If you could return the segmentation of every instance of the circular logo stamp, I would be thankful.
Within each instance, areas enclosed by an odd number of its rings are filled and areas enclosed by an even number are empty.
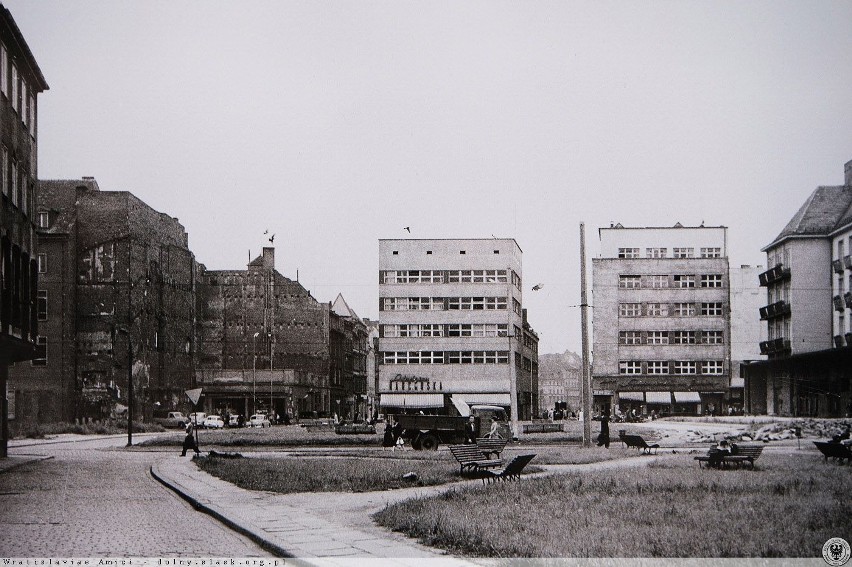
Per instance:
[[[849,543],[845,539],[839,538],[830,538],[824,545],[822,551],[823,557],[827,564],[833,567],[839,567],[845,564],[849,561],[852,550]]]

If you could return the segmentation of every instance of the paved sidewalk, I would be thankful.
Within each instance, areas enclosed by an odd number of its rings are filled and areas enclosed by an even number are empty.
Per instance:
[[[472,561],[451,556],[440,550],[424,546],[401,534],[389,531],[374,524],[370,516],[387,505],[414,497],[435,495],[467,485],[481,485],[480,479],[446,485],[360,493],[302,493],[286,495],[245,490],[201,471],[189,457],[167,456],[156,462],[151,469],[152,475],[202,511],[212,515],[230,527],[248,536],[278,556],[296,558],[306,565],[351,565],[364,560],[404,566],[422,565],[422,559],[438,559],[440,565],[467,567],[477,565]],[[574,471],[644,466],[654,458],[632,458],[585,465],[549,465],[544,472],[528,475],[535,477]]]

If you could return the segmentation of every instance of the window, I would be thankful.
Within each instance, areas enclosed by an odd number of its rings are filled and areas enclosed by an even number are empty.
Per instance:
[[[14,158],[11,163],[10,182],[10,190],[12,202],[14,206],[18,206],[18,174],[17,165]]]
[[[648,361],[647,366],[647,374],[652,375],[665,375],[669,374],[669,365],[668,361]]]
[[[689,344],[696,344],[696,331],[672,331],[670,335],[671,337],[671,343],[680,345]]]
[[[702,302],[701,305],[701,316],[722,316],[722,302]]]
[[[653,317],[663,317],[668,316],[668,304],[662,303],[647,303],[647,315]]]
[[[37,290],[37,317],[39,321],[47,321],[48,316],[47,290]]]
[[[447,281],[451,283],[504,283],[508,282],[506,270],[452,270],[447,272]]]
[[[695,275],[687,275],[681,274],[679,275],[673,275],[674,288],[695,288]]]
[[[624,345],[637,345],[641,344],[641,332],[637,331],[619,331],[619,344]]]
[[[43,336],[36,336],[36,345],[35,356],[30,363],[34,366],[45,366],[47,363],[47,338]]]
[[[28,101],[27,92],[27,85],[23,78],[21,80],[21,91],[20,95],[21,105],[21,118],[24,124],[27,128],[27,130],[29,126],[28,121],[28,109],[27,105]]]
[[[507,308],[507,297],[452,297],[447,299],[447,309],[452,310],[498,310]]]
[[[690,247],[685,248],[673,248],[673,258],[694,258],[694,248]]]
[[[648,331],[647,344],[660,345],[669,344],[669,336],[667,331]]]
[[[702,340],[703,344],[719,345],[723,343],[723,331],[719,330],[713,330],[709,331],[702,331]]]
[[[701,288],[718,288],[722,287],[722,275],[718,274],[711,274],[707,275],[701,275]]]
[[[693,375],[697,374],[697,363],[694,361],[675,361],[673,365],[673,373],[681,375]]]
[[[701,258],[721,258],[721,248],[717,247],[701,247]]]
[[[49,228],[49,213],[45,211],[39,211],[37,214],[37,226],[40,228]]]
[[[618,258],[639,258],[639,248],[618,248]]]
[[[638,275],[619,275],[619,288],[628,289],[635,289],[640,287],[641,281],[641,277]]]
[[[7,76],[8,62],[8,58],[7,51],[4,45],[0,44],[0,91],[2,91],[2,94],[8,96],[8,83]]]
[[[19,110],[18,85],[18,78],[17,69],[14,63],[12,63],[11,68],[11,102],[13,110],[17,112]]]
[[[642,373],[641,365],[641,361],[619,361],[619,374],[626,375],[637,375]]]
[[[717,360],[713,361],[701,361],[701,373],[707,375],[723,375],[723,361]]]
[[[29,202],[28,181],[26,171],[21,167],[20,172],[19,188],[21,192],[20,201],[20,207],[24,215],[29,215]]]
[[[619,303],[619,316],[624,317],[636,317],[641,316],[641,303]]]
[[[645,277],[646,283],[646,287],[657,289],[665,288],[669,288],[669,281],[667,275],[649,275]]]
[[[681,317],[694,316],[696,311],[695,304],[691,303],[674,303],[674,314]]]
[[[37,256],[38,273],[47,273],[47,253],[38,253]]]
[[[35,135],[36,128],[35,127],[35,97],[30,95],[29,102],[29,128],[31,135]],[[30,163],[35,163],[33,159]]]
[[[447,326],[447,336],[454,337],[493,337],[506,336],[508,332],[508,324],[451,324]]]
[[[649,258],[667,258],[667,248],[646,248],[646,256]]]
[[[7,148],[4,145],[2,148],[2,172],[0,172],[0,183],[2,183],[2,193],[8,197],[9,197],[8,169],[9,165],[9,156]]]

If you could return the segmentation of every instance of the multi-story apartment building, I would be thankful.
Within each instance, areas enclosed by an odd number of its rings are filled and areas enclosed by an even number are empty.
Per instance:
[[[188,236],[178,220],[156,211],[127,191],[101,191],[95,179],[40,181],[36,205],[39,283],[36,287],[39,355],[29,363],[18,364],[10,374],[10,387],[16,398],[15,425],[38,422],[110,417],[118,402],[125,407],[130,403],[129,378],[132,374],[136,393],[133,400],[135,416],[148,415],[158,406],[173,410],[193,381],[195,258],[188,248]]]
[[[727,411],[731,374],[730,290],[726,227],[684,227],[679,223],[673,227],[625,228],[620,224],[600,229],[601,255],[593,260],[593,393],[596,413],[615,406],[621,411],[632,409],[645,413],[674,414],[717,413]]]
[[[2,404],[0,411],[0,457],[6,456],[9,435],[8,418],[17,415],[17,400],[8,387],[9,365],[33,359],[39,342],[36,309],[36,290],[38,283],[38,269],[36,257],[36,219],[34,211],[38,166],[37,153],[38,95],[49,88],[45,79],[22,34],[9,11],[0,4],[0,149],[2,153],[0,173],[0,191],[2,198],[0,209],[0,393]]]
[[[250,414],[261,409],[280,416],[331,415],[357,417],[364,407],[363,399],[366,394],[366,328],[339,296],[336,310],[331,303],[318,302],[299,282],[285,277],[276,270],[274,248],[266,246],[259,257],[249,263],[246,270],[203,270],[198,295],[200,337],[196,385],[203,390],[202,404],[205,411]]]
[[[845,163],[845,185],[817,187],[777,237],[763,249],[767,256],[767,270],[759,275],[760,285],[766,287],[766,303],[759,310],[761,320],[765,321],[767,336],[760,344],[760,350],[768,360],[747,366],[746,404],[753,413],[810,416],[836,416],[852,414],[852,394],[849,389],[852,371],[852,233],[852,161]]]
[[[560,354],[553,353],[541,355],[539,359],[539,405],[542,412],[550,410],[560,416],[569,415],[578,411],[582,407],[580,386],[582,361],[580,355],[567,351]]]
[[[379,241],[379,385],[380,405],[384,412],[424,411],[441,412],[450,411],[453,399],[468,403],[493,404],[516,410],[518,419],[530,419],[538,409],[538,336],[527,322],[522,305],[522,251],[514,239],[389,239]],[[513,389],[517,393],[513,404],[511,397]]]

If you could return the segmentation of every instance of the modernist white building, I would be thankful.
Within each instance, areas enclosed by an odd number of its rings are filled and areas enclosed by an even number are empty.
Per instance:
[[[495,404],[509,408],[513,381],[516,386],[519,419],[529,419],[537,407],[537,336],[526,322],[522,302],[522,251],[514,239],[395,239],[379,241],[379,369],[378,390],[382,412],[423,411],[438,413],[451,411],[452,399],[473,403]]]
[[[620,224],[599,230],[601,245],[600,257],[593,259],[593,378],[594,400],[597,412],[616,405],[622,411],[633,408],[642,413],[679,414],[723,413],[731,403],[731,365],[730,287],[726,227],[685,227],[679,224],[672,227],[625,228]]]

